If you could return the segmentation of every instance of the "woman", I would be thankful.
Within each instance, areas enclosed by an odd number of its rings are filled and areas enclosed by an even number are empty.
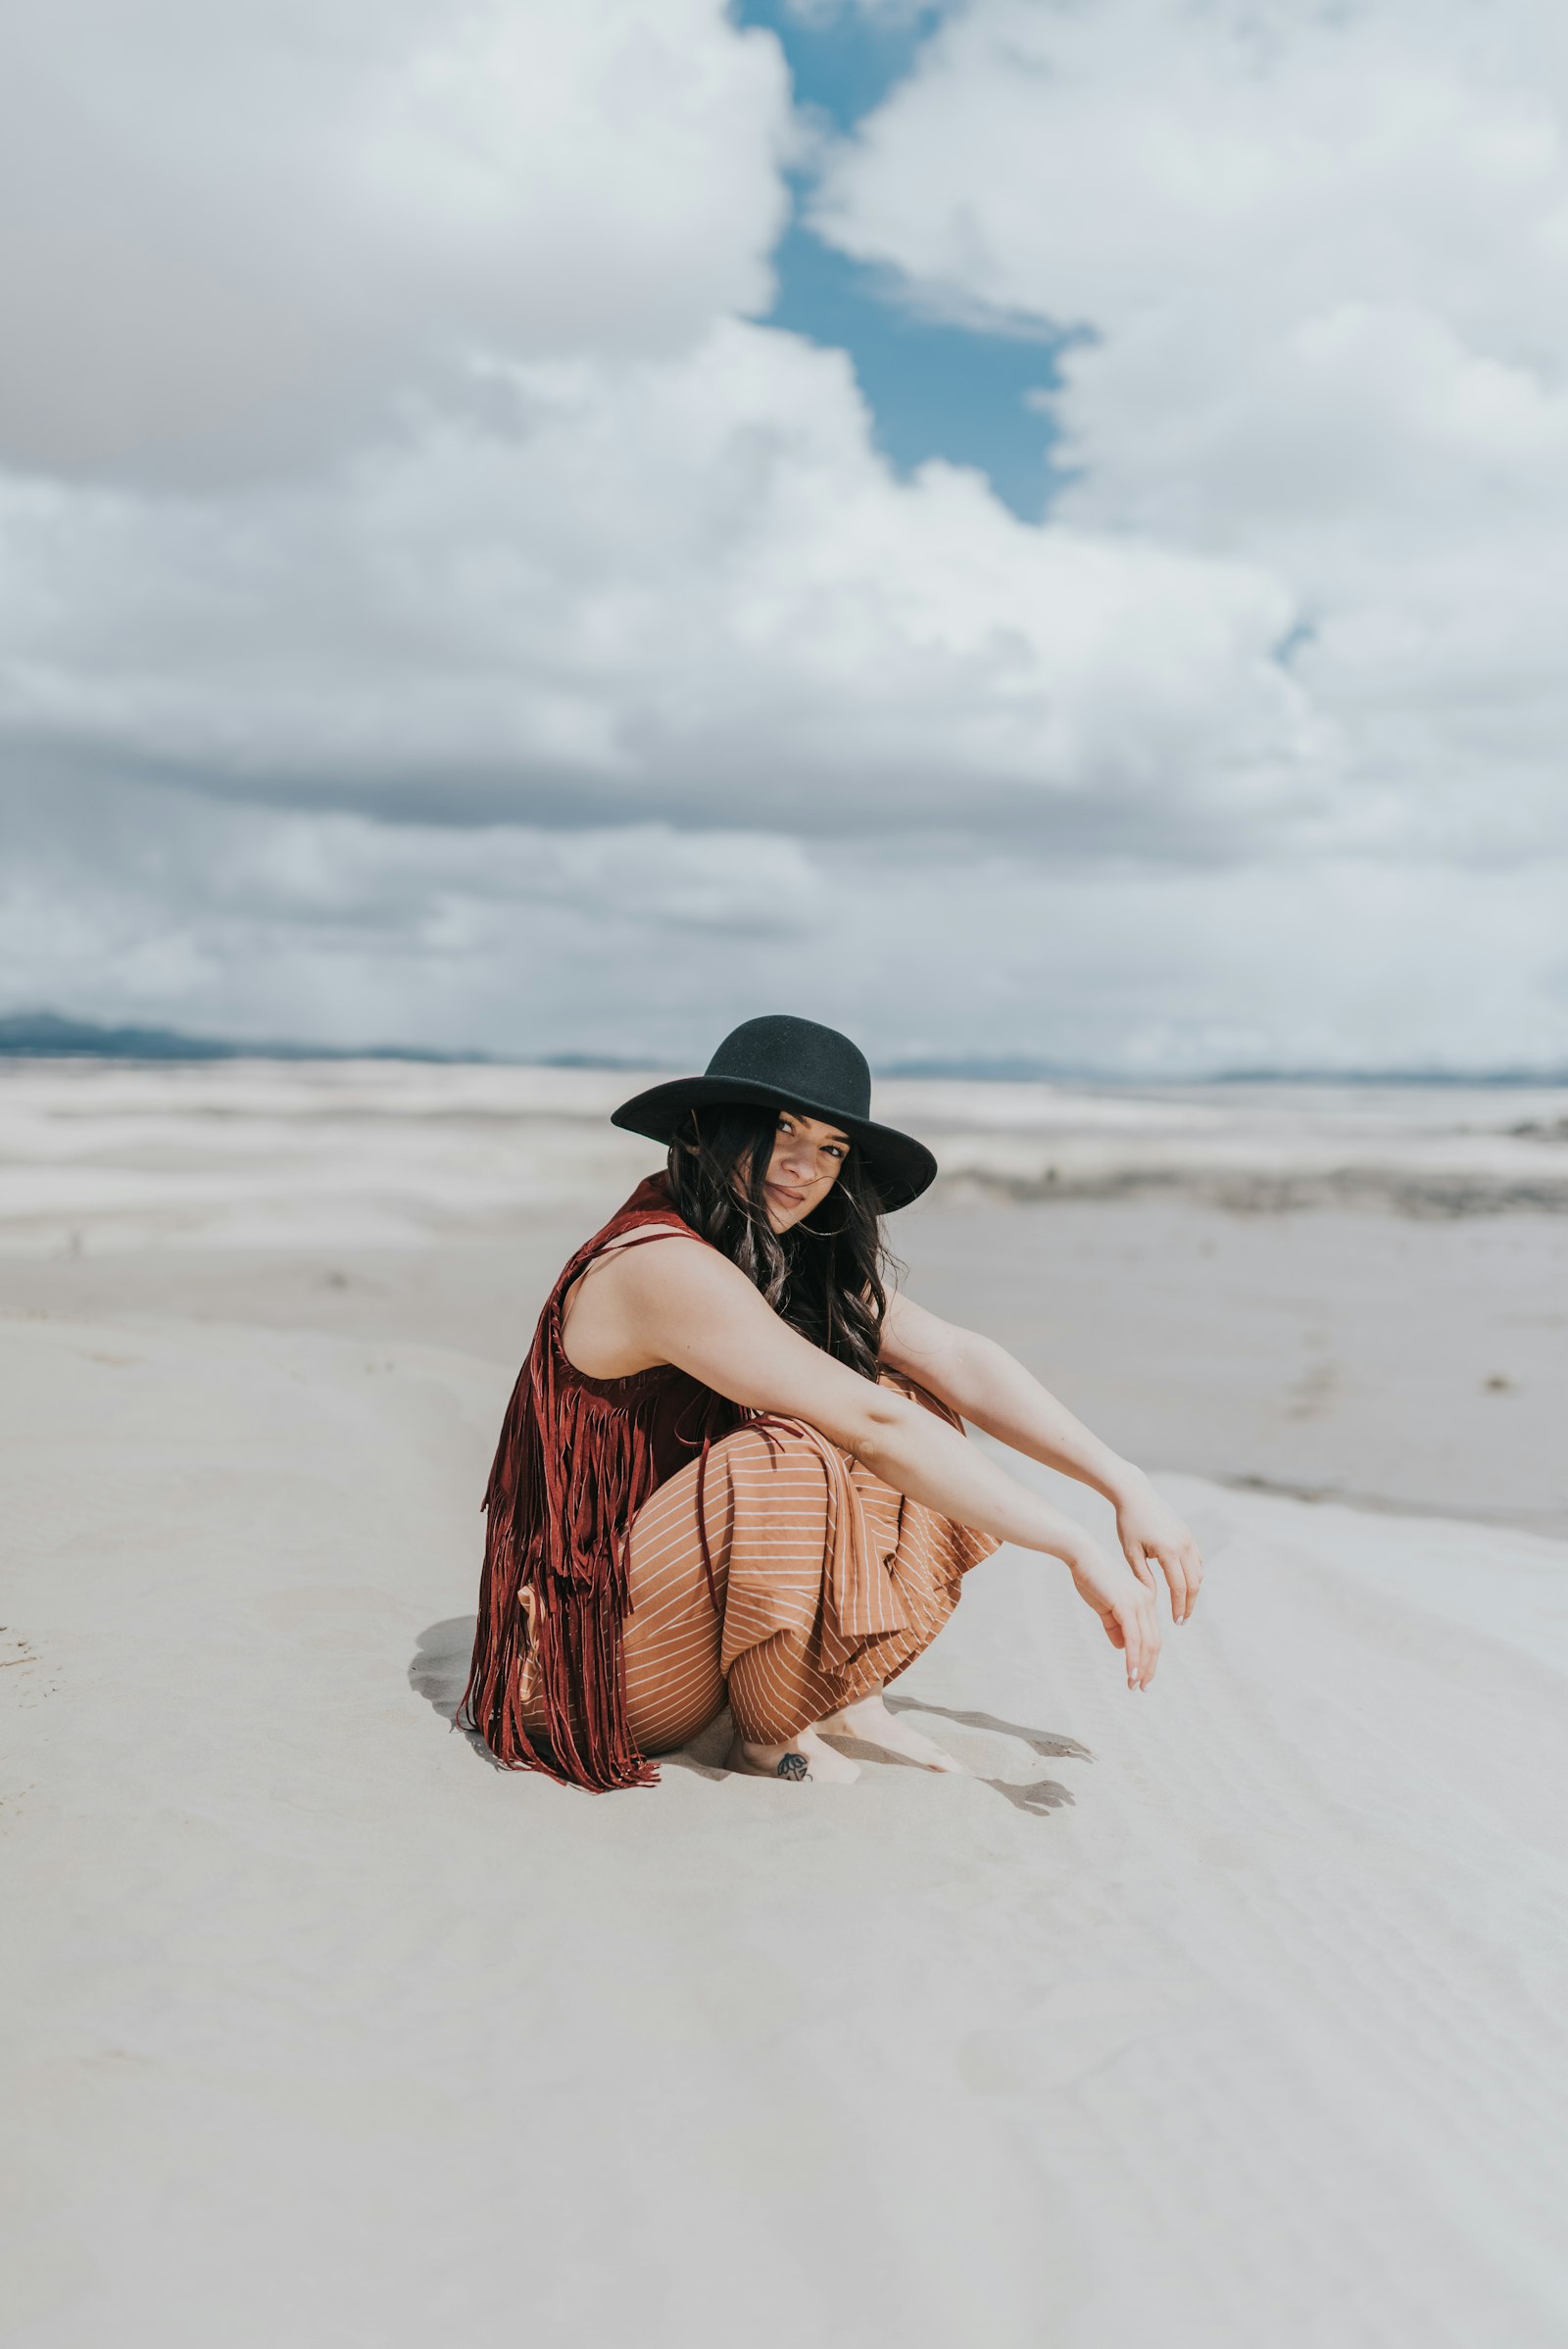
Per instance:
[[[748,1020],[721,1043],[704,1076],[662,1084],[621,1105],[612,1122],[668,1145],[668,1160],[563,1268],[511,1401],[486,1494],[487,1542],[475,1648],[462,1713],[501,1762],[595,1789],[655,1782],[646,1755],[678,1748],[730,1704],[733,1768],[790,1780],[851,1781],[859,1773],[831,1736],[871,1743],[936,1771],[958,1765],[883,1704],[882,1688],[929,1644],[956,1603],[964,1572],[1006,1541],[1061,1560],[1125,1660],[1129,1688],[1148,1687],[1160,1649],[1154,1595],[1163,1574],[1175,1622],[1190,1616],[1202,1571],[1192,1536],[1139,1471],[1110,1451],[993,1341],[942,1321],[882,1285],[881,1216],[919,1196],[937,1172],[923,1145],[871,1119],[868,1065],[848,1037],[800,1018]],[[1116,1557],[964,1440],[965,1418],[1019,1452],[1067,1472],[1113,1501],[1122,1557]]]

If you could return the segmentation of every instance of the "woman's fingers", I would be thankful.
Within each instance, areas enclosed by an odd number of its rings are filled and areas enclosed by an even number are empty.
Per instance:
[[[1119,1618],[1123,1635],[1124,1657],[1129,1690],[1141,1687],[1142,1663],[1142,1644],[1136,1611],[1130,1610]]]
[[[1168,1587],[1173,1620],[1181,1624],[1190,1617],[1201,1579],[1201,1560],[1191,1533],[1172,1510],[1150,1490],[1138,1490],[1117,1510],[1117,1528],[1120,1544],[1131,1568],[1142,1584],[1151,1584],[1155,1565]]]
[[[1122,1538],[1122,1547],[1128,1563],[1136,1576],[1152,1590],[1157,1588],[1153,1571],[1149,1562],[1148,1552],[1142,1544],[1130,1539]]]
[[[1173,1619],[1180,1622],[1188,1621],[1196,1603],[1201,1577],[1201,1562],[1195,1545],[1189,1538],[1172,1548],[1168,1561],[1162,1560],[1171,1589]]]
[[[1116,1618],[1120,1628],[1125,1654],[1129,1688],[1147,1688],[1153,1675],[1159,1651],[1159,1635],[1152,1599],[1141,1590],[1117,1607]]]
[[[1190,1539],[1183,1542],[1158,1546],[1154,1552],[1169,1589],[1173,1622],[1182,1623],[1189,1618],[1196,1603],[1202,1573],[1201,1560],[1195,1544]]]
[[[1184,1620],[1187,1607],[1187,1583],[1185,1569],[1178,1549],[1168,1544],[1157,1546],[1154,1553],[1169,1590],[1172,1618],[1177,1624]]]
[[[1201,1556],[1195,1542],[1189,1540],[1184,1553],[1188,1576],[1189,1593],[1188,1614],[1196,1603],[1201,1583],[1203,1571]]]
[[[1147,1576],[1142,1580],[1122,1565],[1115,1563],[1087,1540],[1067,1555],[1077,1592],[1095,1609],[1111,1643],[1123,1650],[1129,1688],[1146,1688],[1153,1674],[1160,1644],[1157,1611],[1158,1583],[1145,1558]]]

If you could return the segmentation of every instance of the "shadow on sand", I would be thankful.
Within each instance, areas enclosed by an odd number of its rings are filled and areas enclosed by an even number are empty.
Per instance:
[[[1009,1721],[982,1710],[958,1709],[934,1704],[912,1696],[888,1696],[889,1711],[906,1711],[946,1719],[962,1726],[1005,1736],[1023,1742],[1042,1758],[1095,1759],[1090,1748],[1065,1734],[1048,1732]],[[981,1780],[1016,1808],[1038,1815],[1075,1804],[1075,1797],[1069,1787],[1048,1777],[1025,1785],[991,1777]]]
[[[475,1631],[475,1616],[469,1615],[436,1622],[421,1633],[408,1674],[410,1686],[450,1725],[453,1721],[466,1685]]]
[[[468,1615],[440,1621],[421,1632],[408,1673],[409,1684],[450,1727],[456,1726],[457,1710],[466,1683],[477,1618]],[[477,1758],[496,1771],[503,1768],[474,1731],[462,1727],[458,1731]]]
[[[889,1710],[917,1712],[946,1719],[964,1726],[1007,1736],[1028,1744],[1038,1755],[1048,1758],[1095,1759],[1091,1748],[1064,1734],[1047,1732],[1008,1721],[984,1711],[956,1709],[933,1704],[918,1697],[900,1695],[887,1698]]]
[[[476,1628],[476,1617],[467,1615],[434,1623],[420,1633],[408,1672],[409,1685],[449,1727],[455,1727],[478,1759],[498,1772],[502,1767],[475,1732],[456,1722],[457,1710],[466,1687]],[[660,1766],[680,1769],[715,1782],[731,1775],[722,1765],[732,1737],[728,1708],[680,1750],[658,1756]]]
[[[420,1633],[408,1674],[409,1685],[451,1727],[466,1682],[475,1630],[475,1616],[466,1615],[436,1622]],[[1068,1737],[1032,1729],[979,1710],[960,1710],[930,1704],[912,1697],[889,1698],[889,1709],[943,1717],[960,1725],[1016,1737],[1042,1756],[1093,1759],[1090,1749]],[[727,1708],[681,1750],[657,1756],[660,1766],[679,1769],[717,1783],[731,1776],[723,1764],[733,1733]],[[1015,1808],[1040,1815],[1074,1803],[1071,1789],[1049,1778],[1025,1785],[976,1776],[974,1783],[991,1787]],[[878,1748],[843,1741],[844,1750],[881,1766],[900,1760]],[[492,1769],[502,1768],[475,1733],[464,1727],[459,1732],[475,1755]]]

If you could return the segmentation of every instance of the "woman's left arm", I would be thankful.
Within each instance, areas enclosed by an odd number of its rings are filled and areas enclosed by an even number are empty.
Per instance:
[[[1136,1575],[1154,1589],[1156,1565],[1169,1587],[1173,1621],[1183,1623],[1192,1612],[1202,1577],[1201,1559],[1192,1534],[1141,1471],[1108,1447],[1001,1346],[980,1334],[946,1322],[895,1292],[883,1327],[881,1356],[889,1368],[906,1373],[977,1427],[1012,1449],[1068,1475],[1101,1493],[1114,1506],[1120,1543]]]

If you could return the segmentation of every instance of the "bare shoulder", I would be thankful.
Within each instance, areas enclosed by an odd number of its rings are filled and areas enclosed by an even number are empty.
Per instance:
[[[716,1253],[683,1225],[673,1220],[667,1224],[640,1226],[612,1238],[589,1260],[566,1294],[571,1304],[592,1295],[601,1301],[626,1301],[686,1285],[694,1272],[699,1275],[704,1261]]]
[[[763,1373],[778,1343],[814,1356],[815,1349],[786,1328],[742,1269],[683,1226],[662,1227],[658,1243],[607,1247],[573,1285],[565,1300],[561,1339],[568,1358],[579,1371],[596,1378],[620,1378],[662,1364],[674,1364],[734,1399],[750,1403],[753,1371],[760,1365]]]
[[[601,1265],[621,1259],[632,1260],[651,1252],[646,1244],[656,1239],[672,1241],[700,1250],[706,1246],[685,1224],[672,1219],[666,1222],[641,1224],[618,1234],[606,1243],[593,1261]]]
[[[617,1246],[598,1260],[613,1273],[618,1291],[629,1297],[664,1298],[697,1291],[709,1296],[731,1293],[757,1298],[759,1295],[745,1274],[722,1253],[682,1225],[641,1227],[649,1237],[648,1244]],[[641,1233],[628,1236],[634,1241],[641,1241]],[[660,1245],[651,1244],[657,1231]]]

